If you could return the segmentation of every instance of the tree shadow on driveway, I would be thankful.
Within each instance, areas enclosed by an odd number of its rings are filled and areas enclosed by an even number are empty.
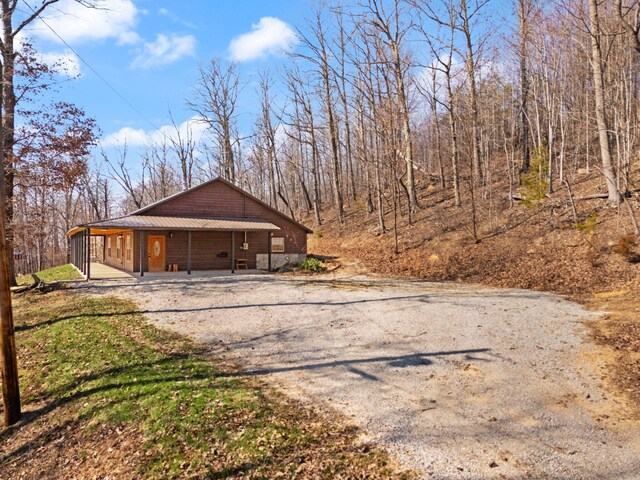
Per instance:
[[[484,353],[488,353],[492,350],[488,348],[472,349],[430,352],[426,353],[418,353],[396,356],[381,356],[366,358],[362,358],[339,360],[323,362],[310,363],[280,367],[246,370],[245,371],[224,373],[223,376],[256,376],[297,371],[310,371],[328,368],[343,367],[370,380],[378,381],[378,378],[353,366],[356,365],[365,365],[375,363],[386,363],[388,367],[397,368],[402,368],[418,366],[428,366],[434,362],[429,358],[453,355],[465,355],[468,359],[479,360],[469,356],[472,354]]]
[[[232,310],[240,310],[256,308],[282,308],[308,306],[315,306],[338,307],[356,304],[375,303],[410,300],[425,303],[429,303],[429,295],[407,295],[403,296],[387,297],[380,298],[337,301],[306,301],[284,302],[260,303],[245,303],[229,305],[185,308],[141,309],[124,312],[100,313],[91,314],[95,317],[125,316],[137,314],[146,314],[187,313]],[[23,331],[50,325],[63,321],[78,318],[76,315],[55,318],[36,324],[16,326],[16,331]]]

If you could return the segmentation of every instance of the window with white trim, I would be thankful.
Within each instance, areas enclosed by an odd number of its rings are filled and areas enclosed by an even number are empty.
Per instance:
[[[126,251],[126,260],[129,261],[131,260],[132,253],[131,248],[131,235],[126,235],[125,239]]]
[[[284,237],[272,237],[272,247],[271,249],[273,253],[283,253],[285,250],[285,246]]]

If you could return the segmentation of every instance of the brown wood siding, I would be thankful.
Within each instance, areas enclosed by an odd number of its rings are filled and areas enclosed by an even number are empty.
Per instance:
[[[230,269],[231,263],[231,234],[227,232],[197,232],[195,230],[192,234],[192,241],[191,266],[192,270],[215,270]],[[167,238],[167,259],[168,263],[177,263],[181,271],[187,270],[188,232],[182,231],[173,233],[173,238]],[[218,257],[223,252],[227,252],[227,257]]]
[[[278,226],[282,230],[274,232],[274,236],[281,236],[285,238],[285,253],[307,253],[307,236],[306,231],[287,218],[256,202],[239,191],[218,180],[202,187],[145,211],[141,215],[177,216],[190,217],[223,217],[262,218]],[[252,255],[255,259],[255,253],[267,253],[266,243],[262,251],[257,251]],[[194,244],[194,261],[199,254]],[[267,232],[256,234],[264,236],[266,241]],[[206,248],[201,243],[197,248]]]
[[[191,267],[193,271],[204,270],[230,270],[232,266],[231,245],[231,232],[214,232],[192,231],[192,244]],[[173,231],[171,239],[168,231],[145,231],[145,242],[149,235],[165,235],[166,241],[166,270],[169,264],[178,264],[179,271],[187,271],[188,231]],[[247,232],[247,241],[249,248],[246,252],[240,248],[244,242],[244,232],[235,232],[235,259],[241,258],[247,260],[249,269],[256,269],[256,253],[267,253],[268,237],[268,232]],[[134,265],[135,271],[139,271],[138,231],[134,237],[135,249]],[[148,260],[145,243],[145,250],[143,256],[144,272],[148,272]],[[226,251],[227,257],[218,256]]]
[[[247,232],[247,236],[248,250],[241,250],[241,247],[244,242],[244,232],[236,232],[235,242],[236,244],[235,258],[247,259],[248,269],[256,269],[256,254],[261,253],[268,253],[268,232]]]

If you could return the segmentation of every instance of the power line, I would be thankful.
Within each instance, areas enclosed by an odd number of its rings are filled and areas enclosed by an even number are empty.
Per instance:
[[[68,48],[80,59],[82,63],[86,65],[96,76],[124,102],[136,113],[157,131],[160,131],[166,138],[166,134],[136,107],[113,86],[94,68],[61,36],[40,16],[39,18],[42,23]],[[35,14],[35,9],[25,1],[24,2],[31,11]]]

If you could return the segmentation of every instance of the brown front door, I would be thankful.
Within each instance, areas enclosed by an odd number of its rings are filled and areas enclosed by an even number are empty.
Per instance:
[[[151,235],[148,238],[148,272],[161,272],[165,271],[165,236]]]

